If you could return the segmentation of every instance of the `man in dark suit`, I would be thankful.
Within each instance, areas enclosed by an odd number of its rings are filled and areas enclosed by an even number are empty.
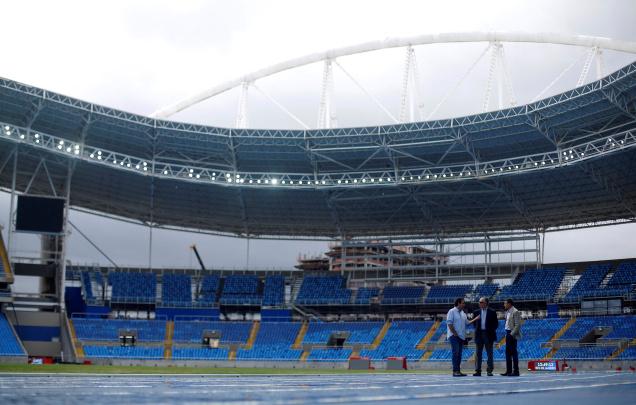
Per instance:
[[[479,320],[474,323],[475,327],[475,341],[476,347],[475,370],[474,376],[481,376],[482,355],[485,346],[487,354],[487,375],[492,377],[494,368],[493,351],[493,346],[497,339],[496,332],[498,325],[497,315],[495,311],[489,307],[489,299],[483,296],[479,300],[479,309],[473,312],[474,318],[479,317]]]

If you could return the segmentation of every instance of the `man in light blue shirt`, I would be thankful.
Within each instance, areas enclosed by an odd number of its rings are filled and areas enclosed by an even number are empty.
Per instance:
[[[463,347],[467,343],[466,338],[466,326],[480,319],[479,315],[469,322],[466,315],[463,310],[465,305],[464,298],[457,298],[455,301],[455,306],[448,311],[446,320],[447,328],[447,336],[452,348],[452,357],[453,377],[467,376],[460,371],[460,367]]]

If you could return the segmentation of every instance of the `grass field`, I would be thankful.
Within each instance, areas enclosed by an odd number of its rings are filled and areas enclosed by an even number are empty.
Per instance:
[[[326,374],[362,374],[397,373],[441,374],[439,371],[419,370],[398,371],[374,370],[318,369],[285,369],[263,368],[232,368],[164,367],[124,366],[78,365],[67,364],[39,365],[17,364],[19,365],[0,364],[0,373],[44,373],[48,374],[65,373],[89,374],[211,374],[246,375],[266,375],[289,374],[307,375]]]

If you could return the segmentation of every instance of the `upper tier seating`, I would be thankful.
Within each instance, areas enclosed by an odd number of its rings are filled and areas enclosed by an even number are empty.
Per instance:
[[[6,317],[4,313],[0,313],[0,356],[25,356],[26,354],[23,350]]]
[[[420,359],[425,351],[416,349],[416,345],[423,339],[433,325],[434,321],[394,321],[391,325],[383,339],[375,350],[366,349],[361,351],[361,356],[368,357],[373,360],[383,360],[389,357],[399,357],[404,356],[410,361],[415,361]]]
[[[166,334],[166,322],[163,320],[138,320],[116,319],[80,318],[74,317],[73,322],[78,340],[91,341],[108,341],[117,342],[119,339],[119,330],[122,329],[136,330],[138,335],[137,338],[139,342],[163,341]]]
[[[383,305],[390,304],[415,304],[422,303],[422,298],[426,288],[422,286],[388,286],[384,288],[382,302]]]
[[[433,304],[452,303],[458,298],[462,298],[472,291],[472,285],[433,285],[425,299],[425,303]]]
[[[261,305],[262,298],[259,293],[259,284],[260,282],[257,276],[253,275],[230,275],[225,278],[220,303],[227,305],[239,305],[243,304],[256,305]]]
[[[156,277],[154,273],[134,273],[112,272],[108,275],[109,282],[112,286],[112,291],[111,302],[120,303],[145,303],[150,304],[156,302]]]
[[[192,294],[191,279],[190,275],[174,274],[164,274],[162,277],[162,305],[166,306],[183,307],[187,307],[192,305]]]
[[[91,274],[87,271],[82,271],[81,274],[82,288],[83,286],[84,296],[86,302],[90,302],[95,300],[95,298],[92,287],[92,283],[90,275]]]
[[[594,292],[593,296],[614,297],[624,296],[628,294],[636,292],[636,262],[626,261],[628,262],[622,262],[618,267],[616,271],[610,279],[605,287]]]
[[[203,332],[207,330],[220,332],[220,343],[246,343],[252,326],[252,322],[232,322],[216,321],[194,320],[181,320],[177,319],[174,323],[174,330],[173,341],[177,342],[202,343]]]
[[[611,268],[611,264],[598,264],[590,265],[581,276],[576,283],[564,298],[564,302],[575,302],[586,296],[594,296],[596,291],[598,290],[601,283]]]
[[[202,279],[200,295],[198,299],[199,304],[210,305],[216,304],[217,300],[217,295],[219,287],[220,281],[219,276],[215,275],[207,275]]]
[[[565,268],[543,268],[541,269],[531,269],[522,274],[513,285],[505,286],[499,295],[499,300],[504,300],[510,298],[517,300],[549,300],[553,298],[557,291],[565,275]]]
[[[351,300],[351,290],[346,288],[346,278],[339,276],[306,276],[303,280],[301,287],[296,299],[296,303],[302,305],[344,304],[349,304]]]
[[[331,334],[337,331],[341,331],[350,332],[349,336],[345,342],[345,346],[356,343],[367,344],[371,344],[383,326],[383,322],[310,322],[309,327],[302,343],[327,344],[329,338]]]
[[[265,306],[279,306],[285,304],[285,281],[284,276],[280,275],[270,275],[266,276],[264,285],[262,305]]]
[[[380,288],[369,288],[363,287],[358,289],[357,294],[355,300],[355,304],[362,305],[366,305],[370,304],[371,299],[379,296],[380,292]]]
[[[491,299],[496,293],[499,288],[499,284],[495,283],[486,283],[484,284],[480,284],[476,286],[471,296],[470,302],[477,302],[481,297],[485,297]]]

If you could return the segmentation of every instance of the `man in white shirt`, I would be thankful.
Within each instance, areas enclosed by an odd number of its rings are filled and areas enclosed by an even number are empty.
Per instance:
[[[463,310],[465,305],[464,298],[457,298],[455,301],[455,306],[448,311],[446,320],[447,328],[447,337],[451,345],[452,351],[452,359],[453,377],[460,377],[467,376],[460,369],[463,346],[467,344],[466,337],[466,326],[480,319],[479,315],[468,322],[467,317]]]
[[[512,299],[507,299],[503,306],[506,310],[505,315],[506,347],[505,351],[506,357],[506,372],[501,374],[503,376],[519,376],[518,354],[517,347],[517,342],[521,335],[520,331],[521,323],[521,312],[514,307]]]

